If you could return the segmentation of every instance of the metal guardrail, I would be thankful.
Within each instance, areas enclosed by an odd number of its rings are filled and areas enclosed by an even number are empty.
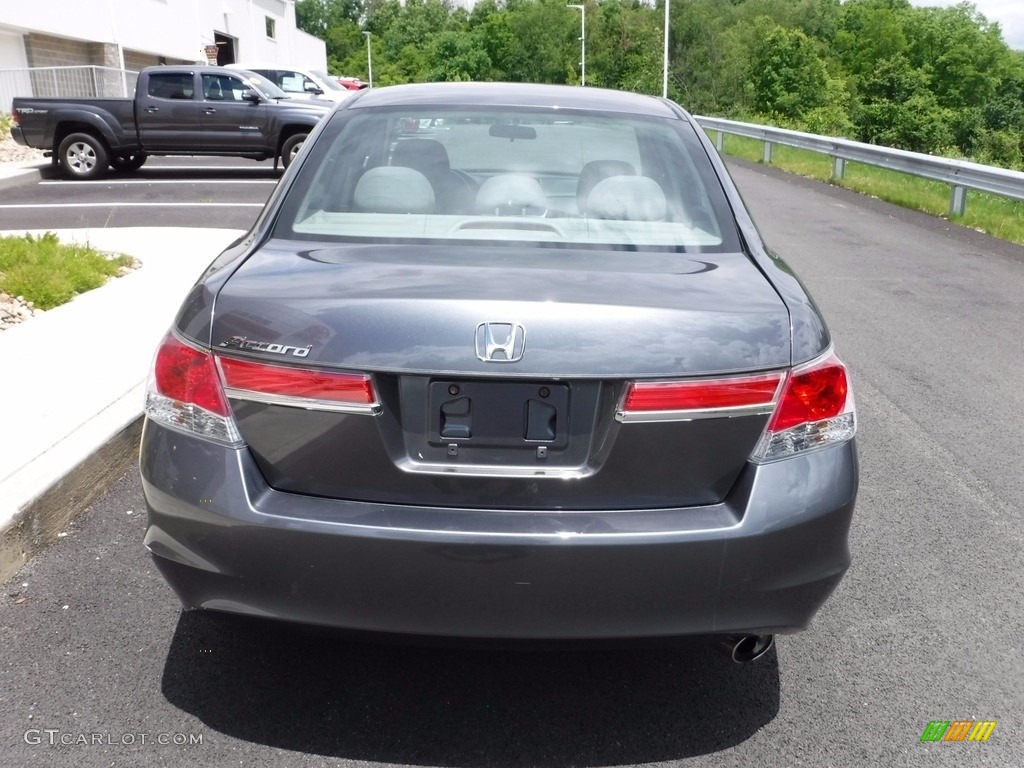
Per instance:
[[[138,72],[97,66],[77,66],[43,67],[16,69],[0,69],[0,112],[10,113],[12,98],[17,97],[102,98],[127,97],[133,95]]]
[[[967,189],[977,190],[1024,201],[1024,173],[975,163],[868,144],[840,138],[824,137],[812,134],[703,116],[693,116],[704,129],[717,132],[716,147],[722,152],[725,134],[739,135],[764,141],[764,163],[771,163],[772,144],[796,147],[828,155],[834,159],[832,177],[842,179],[847,161],[885,168],[946,183],[952,186],[949,214],[963,216],[966,207]]]

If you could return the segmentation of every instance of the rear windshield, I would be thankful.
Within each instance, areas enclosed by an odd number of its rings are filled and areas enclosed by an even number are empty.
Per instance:
[[[738,251],[736,228],[715,171],[689,123],[683,120],[547,110],[430,108],[345,109],[335,114],[300,169],[276,223],[278,236],[314,240],[535,242],[578,246]]]

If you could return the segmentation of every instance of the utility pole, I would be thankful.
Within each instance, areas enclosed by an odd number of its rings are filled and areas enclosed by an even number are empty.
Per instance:
[[[585,5],[579,4],[571,4],[566,7],[577,9],[581,12],[581,34],[580,38],[581,44],[581,80],[580,85],[585,87],[586,67],[585,61],[586,59],[585,20]]]
[[[367,45],[368,75],[369,88],[373,88],[372,60],[371,41],[372,32],[361,32],[366,37]]]
[[[670,0],[665,0],[663,43],[664,47],[663,52],[663,98],[667,98],[669,54],[669,29],[670,7]]]

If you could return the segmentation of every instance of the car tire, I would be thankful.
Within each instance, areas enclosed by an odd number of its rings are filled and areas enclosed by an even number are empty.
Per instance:
[[[98,179],[106,174],[109,163],[109,153],[102,141],[93,135],[86,133],[75,133],[67,135],[61,142],[58,151],[59,161],[64,175],[71,179],[82,180]]]
[[[123,156],[115,156],[110,158],[110,165],[115,171],[124,172],[129,172],[137,170],[147,161],[148,157],[144,152],[131,155]]]
[[[301,148],[302,144],[309,134],[298,133],[290,136],[282,143],[280,156],[283,167],[287,169]]]

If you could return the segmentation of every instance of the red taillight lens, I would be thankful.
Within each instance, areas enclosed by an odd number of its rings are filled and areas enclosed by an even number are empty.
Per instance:
[[[12,123],[16,126],[20,126],[20,115],[17,109],[12,109],[11,116]]]
[[[621,411],[628,413],[716,410],[762,406],[769,406],[774,402],[782,376],[779,372],[754,376],[668,382],[633,382],[629,384]]]
[[[852,440],[856,433],[856,415],[854,401],[846,368],[834,354],[830,352],[816,360],[794,368],[786,377],[777,407],[760,441],[751,456],[752,460],[763,463],[841,444]]]
[[[820,421],[838,416],[846,410],[849,390],[846,368],[833,354],[818,363],[809,369],[793,371],[787,379],[779,404],[769,427],[769,431],[774,432],[785,430],[804,423]]]
[[[154,365],[155,388],[158,393],[170,399],[202,408],[219,416],[226,417],[230,415],[227,402],[221,389],[212,354],[193,349],[168,333],[158,350]]]
[[[370,406],[377,402],[370,377],[364,374],[322,371],[265,364],[219,356],[218,360],[225,384],[229,389],[264,394]]]

